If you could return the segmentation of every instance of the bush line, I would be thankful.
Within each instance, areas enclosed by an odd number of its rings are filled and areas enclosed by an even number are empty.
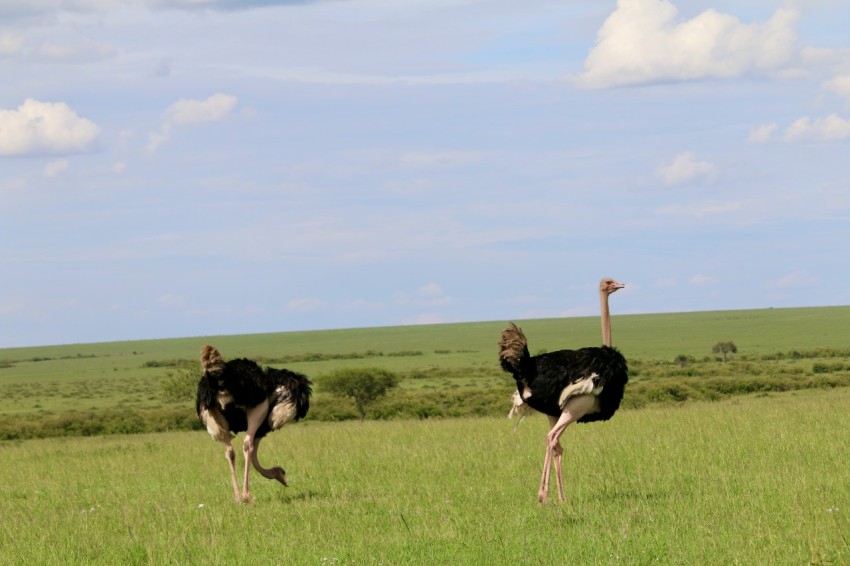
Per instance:
[[[57,415],[27,414],[25,418],[13,415],[0,416],[0,440],[18,440],[53,437],[167,432],[201,429],[192,403],[180,406],[152,409],[109,409],[74,412]],[[622,407],[628,409],[638,409],[657,404],[673,404],[696,400],[718,400],[737,395],[850,386],[850,375],[831,375],[786,376],[712,377],[700,379],[676,378],[662,378],[628,384]],[[444,418],[477,416],[505,417],[510,407],[511,386],[488,388],[466,388],[453,390],[444,388],[433,391],[409,391],[395,390],[369,407],[369,420]],[[350,400],[319,394],[312,402],[308,420],[331,422],[359,419],[358,411]]]

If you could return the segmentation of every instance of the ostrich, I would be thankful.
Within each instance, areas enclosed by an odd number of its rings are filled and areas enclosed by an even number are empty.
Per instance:
[[[287,486],[285,471],[282,467],[265,468],[260,465],[257,454],[260,441],[270,431],[279,429],[288,422],[297,421],[306,416],[312,391],[310,381],[306,376],[284,369],[262,368],[252,360],[238,359],[225,362],[216,348],[207,344],[201,348],[201,364],[205,372],[198,385],[196,408],[200,420],[214,440],[224,443],[236,502],[252,502],[249,485],[249,461],[263,477],[274,479]],[[235,469],[235,455],[231,440],[235,433],[246,431],[243,443],[244,465],[243,489],[240,496]]]
[[[627,362],[619,352],[611,346],[610,312],[608,306],[608,296],[625,286],[609,278],[600,280],[599,290],[602,319],[603,346],[551,352],[533,356],[529,355],[526,338],[521,329],[512,323],[501,333],[499,357],[503,370],[513,375],[519,395],[526,405],[548,416],[551,429],[547,435],[544,465],[538,496],[539,503],[545,503],[548,495],[550,468],[554,459],[560,501],[565,500],[562,476],[561,460],[563,449],[559,440],[566,427],[575,422],[605,421],[611,418],[618,408],[628,379]]]

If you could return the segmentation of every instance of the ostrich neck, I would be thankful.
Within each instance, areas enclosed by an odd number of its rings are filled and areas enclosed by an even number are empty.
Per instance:
[[[608,302],[608,294],[604,292],[600,292],[601,319],[603,343],[605,346],[612,347],[612,342],[611,331],[610,314]]]

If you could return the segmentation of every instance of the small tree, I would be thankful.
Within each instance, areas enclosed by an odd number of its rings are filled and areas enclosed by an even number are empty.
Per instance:
[[[722,355],[724,364],[727,362],[727,358],[730,353],[737,353],[737,346],[733,342],[730,341],[726,342],[719,342],[713,346],[712,351],[714,353],[719,353]]]
[[[676,363],[679,367],[684,368],[691,362],[693,361],[693,357],[681,354],[674,359],[674,363]]]
[[[354,402],[359,413],[361,422],[365,420],[367,406],[386,394],[388,390],[397,386],[399,380],[396,374],[380,368],[350,368],[335,371],[322,378],[321,383],[323,388],[333,394],[351,398]]]

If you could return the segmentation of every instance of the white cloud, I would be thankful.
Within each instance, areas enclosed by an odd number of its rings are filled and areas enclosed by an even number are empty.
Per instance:
[[[89,120],[80,117],[64,103],[47,103],[28,99],[15,110],[0,110],[0,155],[70,154],[91,151],[99,135],[99,127]]]
[[[842,140],[850,138],[850,121],[843,118],[834,113],[822,118],[818,118],[813,120],[808,117],[802,117],[792,123],[786,130],[784,136],[784,141],[833,141]]]
[[[761,125],[753,129],[747,139],[748,143],[760,144],[769,142],[772,138],[773,134],[778,130],[779,126],[775,123],[770,123]]]
[[[58,175],[69,168],[69,161],[65,159],[61,159],[50,162],[44,167],[43,171],[43,175],[48,178],[52,178]]]
[[[817,279],[805,271],[801,270],[795,270],[776,279],[767,282],[765,286],[770,289],[785,289],[802,286],[811,285],[817,282]]]
[[[437,296],[442,294],[442,289],[438,284],[434,283],[429,283],[419,288],[417,292],[421,295],[426,296]]]
[[[831,91],[850,102],[850,75],[840,75],[824,83],[824,87],[828,90]]]
[[[169,125],[181,125],[213,122],[223,119],[236,105],[238,98],[232,95],[217,93],[204,100],[181,99],[170,106],[165,113],[165,123]]]
[[[680,184],[696,178],[712,178],[716,173],[716,168],[714,164],[706,161],[699,161],[692,152],[682,152],[677,155],[671,163],[659,166],[657,170],[657,174],[666,185],[673,185]]]
[[[790,62],[795,52],[796,34],[794,28],[798,18],[796,10],[781,8],[765,23],[744,24],[734,16],[708,10],[689,20],[681,20],[676,7],[668,0],[619,0],[616,9],[606,20],[597,33],[597,42],[585,61],[585,72],[578,78],[581,85],[591,88],[598,88],[672,80],[686,80],[735,77],[754,70],[775,69]]]
[[[174,126],[183,126],[215,122],[224,119],[232,110],[238,102],[237,96],[217,93],[204,100],[181,99],[167,108],[164,114],[163,121],[160,131],[149,134],[147,149],[152,152],[156,151],[160,145],[170,140],[172,130]]]
[[[163,144],[170,140],[170,133],[157,132],[153,132],[149,134],[148,139],[147,150],[150,152],[154,152]]]
[[[704,286],[714,282],[714,278],[712,277],[701,274],[696,274],[689,279],[689,283],[694,286]]]

